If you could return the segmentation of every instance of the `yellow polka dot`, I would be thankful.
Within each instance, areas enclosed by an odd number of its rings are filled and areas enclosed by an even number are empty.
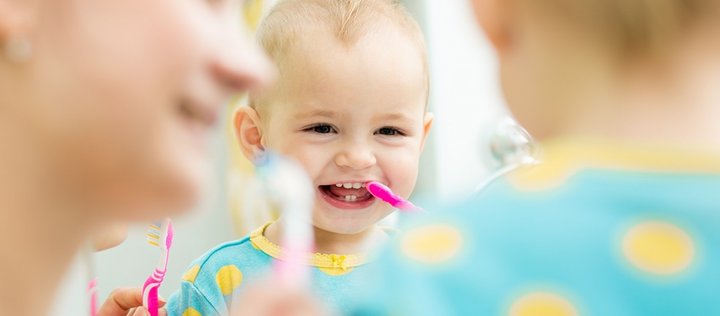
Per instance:
[[[223,295],[230,295],[234,290],[240,286],[242,281],[243,277],[242,273],[237,266],[233,265],[227,265],[218,270],[216,277],[217,284],[221,291]]]
[[[544,292],[537,292],[525,295],[516,300],[512,305],[510,310],[509,315],[514,316],[569,316],[578,315],[578,314],[574,306],[566,299],[556,294]]]
[[[318,267],[319,270],[324,273],[331,276],[339,276],[344,275],[351,272],[354,269],[349,267],[347,268],[342,268],[332,267],[334,268],[326,267]]]
[[[414,229],[406,233],[401,242],[401,248],[404,254],[412,259],[423,263],[432,264],[439,264],[451,260],[458,254],[462,247],[463,242],[461,233],[453,226],[446,224],[439,224],[435,225],[430,225]]]
[[[183,274],[182,279],[188,282],[193,283],[194,283],[196,279],[200,269],[200,265],[195,265],[190,269]]]
[[[694,243],[688,234],[681,229],[671,224],[657,221],[647,222],[635,226],[628,231],[625,235],[622,242],[623,253],[627,260],[636,267],[646,272],[663,275],[669,275],[681,272],[690,266],[693,261],[695,250]]]
[[[202,316],[202,314],[195,309],[190,307],[191,308],[187,308],[182,314],[182,316]]]

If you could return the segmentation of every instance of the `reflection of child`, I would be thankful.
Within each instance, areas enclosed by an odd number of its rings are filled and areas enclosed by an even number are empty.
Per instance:
[[[418,26],[402,8],[386,0],[287,0],[275,7],[257,31],[260,41],[279,68],[280,79],[276,86],[264,94],[251,96],[251,106],[238,110],[235,123],[241,146],[246,157],[254,158],[267,149],[297,160],[309,175],[315,187],[315,207],[312,214],[317,254],[308,254],[307,264],[312,266],[313,291],[332,306],[343,310],[350,290],[359,279],[366,278],[365,254],[388,237],[376,224],[393,210],[371,196],[363,186],[369,181],[380,181],[404,197],[409,196],[416,182],[419,158],[432,118],[426,111],[427,73],[423,40]],[[266,224],[242,240],[221,245],[196,261],[186,275],[180,291],[169,300],[169,314],[213,315],[226,313],[230,309],[233,295],[267,271],[273,260],[283,260],[283,251],[278,245],[283,229],[282,221]]]
[[[542,1],[501,0],[474,0],[479,20],[498,52],[504,93],[513,113],[541,142],[542,164],[519,170],[491,185],[481,196],[405,230],[376,266],[383,271],[366,290],[369,296],[356,315],[719,315],[716,293],[720,292],[720,259],[715,250],[720,241],[720,123],[720,95],[716,86],[720,78],[720,4],[716,1],[564,0]]]

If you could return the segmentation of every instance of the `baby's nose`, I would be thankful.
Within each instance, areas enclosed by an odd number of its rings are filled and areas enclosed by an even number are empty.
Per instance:
[[[366,169],[376,164],[376,158],[372,151],[362,146],[355,145],[351,146],[337,155],[336,162],[338,166],[345,167],[353,169],[358,170]]]

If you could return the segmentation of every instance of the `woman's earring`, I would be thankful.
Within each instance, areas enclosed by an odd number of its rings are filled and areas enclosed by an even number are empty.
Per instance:
[[[263,165],[266,161],[268,158],[268,156],[265,150],[258,150],[258,151],[254,153],[254,155],[253,160],[256,165]]]
[[[5,42],[4,49],[4,53],[7,58],[12,62],[16,63],[20,63],[24,62],[28,60],[32,57],[33,51],[33,47],[32,42],[29,38],[22,36],[12,36]]]

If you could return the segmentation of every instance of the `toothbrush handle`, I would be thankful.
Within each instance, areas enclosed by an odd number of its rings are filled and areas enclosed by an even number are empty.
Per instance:
[[[88,290],[90,301],[90,315],[92,316],[96,316],[97,314],[97,278],[93,278],[89,283],[88,286]]]
[[[148,313],[152,316],[158,316],[159,312],[158,299],[158,287],[154,286],[149,289],[149,294],[146,309],[147,307]]]
[[[164,278],[165,274],[164,270],[155,269],[152,275],[147,278],[143,286],[143,306],[147,308],[151,316],[158,316],[158,311],[159,307],[158,300],[158,289]]]
[[[397,208],[403,211],[412,212],[418,212],[423,210],[409,201],[408,200],[404,200],[394,206]]]

